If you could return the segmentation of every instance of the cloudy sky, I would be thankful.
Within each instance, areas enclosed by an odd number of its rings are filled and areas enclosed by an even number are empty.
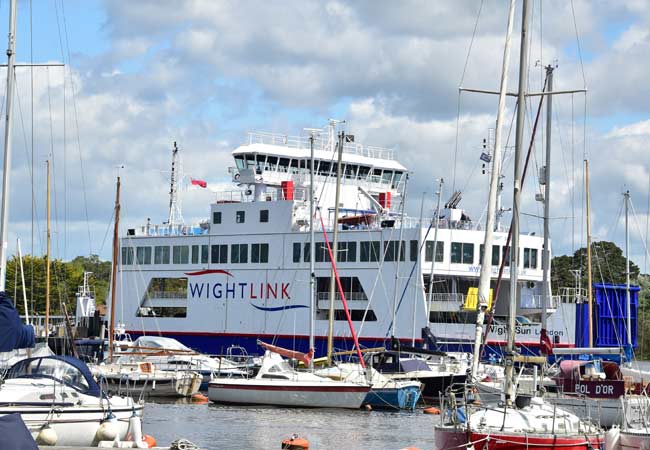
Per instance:
[[[20,0],[18,13],[17,62],[65,63],[67,67],[18,68],[11,203],[11,250],[18,234],[27,254],[31,249],[31,161],[33,155],[36,216],[34,254],[44,251],[45,159],[53,160],[54,253],[64,259],[92,252],[108,258],[115,178],[121,166],[124,228],[166,219],[170,148],[175,140],[182,150],[185,174],[217,184],[228,180],[226,170],[232,163],[229,152],[245,140],[247,130],[257,130],[299,135],[305,127],[323,127],[329,118],[346,119],[345,129],[367,144],[395,149],[401,161],[413,171],[407,210],[417,216],[423,194],[431,211],[435,179],[445,177],[444,198],[457,189],[463,192],[462,206],[475,218],[483,216],[488,178],[481,173],[481,143],[495,123],[497,97],[459,92],[459,86],[497,90],[506,28],[507,2],[494,0],[432,1],[289,1],[43,0],[32,2]],[[553,120],[552,204],[554,253],[568,253],[584,243],[582,159],[587,155],[591,168],[594,238],[613,240],[623,247],[622,191],[630,189],[637,218],[632,220],[632,255],[643,271],[647,263],[641,238],[645,235],[650,177],[650,156],[645,146],[650,138],[648,59],[650,52],[650,4],[642,0],[616,1],[532,1],[528,90],[540,90],[544,65],[555,64],[555,89],[588,89],[588,94],[555,96]],[[541,234],[541,205],[533,199],[540,188],[536,174],[543,157],[542,125],[524,191],[523,229]],[[205,190],[183,192],[183,214],[188,221],[207,217],[211,194]],[[517,90],[518,37],[513,42],[510,90]],[[510,148],[515,143],[509,129],[515,106],[509,99],[505,131]],[[0,4],[0,36],[6,36],[7,1]],[[528,103],[527,141],[538,101],[536,97]],[[512,181],[512,158],[506,159],[506,188]],[[509,207],[511,194],[504,194],[504,204]],[[515,30],[521,25],[518,9]]]

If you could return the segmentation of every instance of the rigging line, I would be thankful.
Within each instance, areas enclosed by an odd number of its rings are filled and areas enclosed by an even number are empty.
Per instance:
[[[648,180],[648,193],[647,200],[646,219],[645,242],[648,243],[648,238],[650,222],[650,173],[649,171]],[[644,273],[648,274],[647,263],[648,258],[647,247],[646,249],[646,254],[644,258]]]
[[[33,47],[33,4],[32,0],[29,0],[29,17],[30,49],[30,80],[31,102],[31,137],[30,141],[31,145],[31,215],[31,241],[30,252],[33,257],[34,254],[34,228],[36,211],[35,202],[35,181],[33,176],[34,170],[34,85]],[[30,281],[30,304],[33,311],[34,305],[34,260],[32,257],[30,263],[31,268]]]
[[[79,156],[80,170],[80,178],[81,178],[84,207],[88,238],[89,254],[93,254],[92,247],[91,230],[88,209],[88,205],[85,170],[82,148],[80,138],[78,114],[76,95],[75,85],[73,77],[69,77],[69,82],[72,95],[72,100],[74,123],[75,137]],[[71,56],[68,41],[69,43],[67,27],[67,23],[64,6],[62,0],[61,5],[63,26],[66,44],[65,48],[68,56],[68,64],[71,64]],[[65,80],[67,79],[65,75],[67,72],[64,67],[64,94],[65,92]],[[57,9],[57,25],[59,28],[59,34],[61,33]],[[63,50],[63,44],[60,37],[62,52]]]
[[[579,58],[581,70],[583,81],[583,85],[586,89],[586,80],[583,61],[581,46],[578,28],[576,18],[573,0],[570,1],[574,28]]]
[[[26,160],[33,159],[33,146],[31,153],[28,145],[27,136],[25,130],[24,119],[17,80],[16,81],[15,86],[16,92],[16,96],[18,108],[18,112],[20,119],[21,127],[23,135],[23,139],[25,146],[24,148],[26,153]],[[32,211],[34,211],[32,215],[32,223],[36,213],[34,212],[37,211],[36,200],[34,196],[32,196]],[[33,167],[28,166],[29,175],[31,180],[32,186],[34,185],[34,178]],[[40,237],[40,227],[37,222],[38,232]],[[42,249],[42,239],[40,242]],[[33,266],[33,260],[32,263]]]
[[[460,120],[461,98],[461,92],[460,88],[458,92],[456,127],[455,144],[453,164],[452,175],[452,192],[455,191],[457,160],[459,149],[459,136]],[[484,0],[481,0],[477,14],[470,42],[459,85],[462,86],[463,84],[471,53],[483,7]]]
[[[640,225],[638,221],[636,212],[632,202],[631,196],[629,200],[632,211],[633,217],[635,221],[636,226],[640,236],[644,236],[642,234]],[[646,230],[646,234],[645,239],[641,238],[641,241],[645,250],[645,259],[647,259],[650,254],[649,249],[648,251],[647,232],[647,227]],[[646,226],[647,224],[648,218],[646,218]],[[645,272],[645,267],[644,270]]]

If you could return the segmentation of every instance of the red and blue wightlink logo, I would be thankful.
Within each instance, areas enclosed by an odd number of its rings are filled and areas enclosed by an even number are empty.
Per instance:
[[[193,278],[188,279],[189,299],[206,300],[249,300],[254,308],[264,311],[277,311],[300,308],[307,308],[306,305],[285,305],[274,307],[267,307],[256,305],[253,301],[281,301],[286,302],[292,300],[289,293],[290,283],[244,282],[228,281],[228,278],[235,278],[229,271],[218,269],[211,269],[185,273],[188,277],[199,277],[220,274],[226,276],[226,281],[221,282],[215,281],[193,281]]]

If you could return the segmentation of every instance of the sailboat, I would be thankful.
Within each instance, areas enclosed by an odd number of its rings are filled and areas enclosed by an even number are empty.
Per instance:
[[[266,350],[258,373],[252,378],[237,379],[233,378],[215,378],[208,384],[208,398],[214,402],[228,404],[255,404],[297,407],[313,407],[357,409],[361,407],[371,387],[366,379],[357,379],[353,381],[335,380],[307,371],[296,370],[281,356],[301,360],[306,367],[313,368],[314,344],[314,328],[313,324],[314,306],[314,265],[315,261],[314,242],[314,196],[310,195],[310,270],[310,351],[306,354],[286,349],[258,341],[258,344]],[[314,146],[315,133],[312,129],[310,139],[311,149],[310,192],[314,192],[313,172]],[[334,272],[336,272],[336,265],[321,216],[321,223]],[[355,332],[346,306],[348,320],[362,366],[364,366]],[[339,280],[337,287],[341,288]]]
[[[540,449],[586,449],[600,446],[603,440],[598,427],[552,405],[538,397],[517,396],[514,368],[516,362],[526,362],[526,358],[515,354],[515,314],[518,296],[517,282],[519,262],[519,221],[521,178],[520,172],[525,112],[525,93],[528,52],[527,32],[528,20],[528,0],[523,0],[519,77],[519,84],[514,165],[512,236],[510,283],[509,326],[505,367],[505,384],[502,402],[495,406],[491,405],[474,408],[468,403],[464,408],[456,403],[456,397],[452,394],[444,408],[443,425],[435,427],[436,448],[447,449],[462,447],[480,449],[522,449],[534,447]],[[499,101],[495,148],[497,153],[500,146],[500,138],[507,83],[510,43],[516,0],[512,0],[510,5]],[[483,313],[487,307],[488,285],[480,283],[479,288],[479,311],[476,330],[476,344],[474,350],[473,368],[477,368],[480,355],[480,339],[482,332]],[[489,266],[490,228],[486,226],[485,249],[482,269]],[[498,170],[492,173],[488,211],[492,208]]]

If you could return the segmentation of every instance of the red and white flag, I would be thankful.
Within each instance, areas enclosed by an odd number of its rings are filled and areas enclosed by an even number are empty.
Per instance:
[[[196,185],[201,187],[202,188],[207,188],[207,182],[203,180],[195,179],[191,179],[191,185]]]

